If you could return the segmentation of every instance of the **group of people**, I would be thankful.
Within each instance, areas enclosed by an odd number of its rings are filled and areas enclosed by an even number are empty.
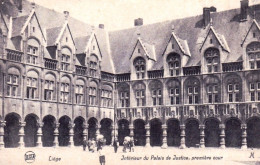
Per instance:
[[[97,153],[100,149],[101,151],[103,146],[104,141],[99,139],[100,140],[95,141],[94,138],[88,140],[84,139],[83,142],[83,151],[86,151],[86,147],[88,147],[88,151],[93,153],[93,151],[94,153],[96,149]]]
[[[123,142],[123,152],[127,152],[127,149],[129,149],[129,152],[134,152],[134,142],[133,138],[127,137],[126,137]],[[119,143],[116,137],[113,143],[114,151],[116,154],[119,146]]]

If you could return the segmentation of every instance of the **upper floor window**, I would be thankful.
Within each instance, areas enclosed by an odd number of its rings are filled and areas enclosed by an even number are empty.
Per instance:
[[[220,61],[220,57],[219,50],[215,48],[210,48],[205,51],[205,56],[207,71],[209,73],[219,72]]]
[[[129,85],[125,83],[122,83],[118,84],[118,90],[119,106],[122,107],[129,107],[130,105],[130,90],[129,92],[130,88]]]
[[[138,79],[143,79],[145,76],[145,71],[146,69],[145,64],[145,60],[141,57],[137,57],[134,61],[134,65],[136,73],[137,80]]]
[[[149,85],[149,87],[150,89],[153,102],[153,105],[161,105],[163,104],[163,100],[162,87],[162,83],[159,81],[152,81]]]
[[[36,97],[37,85],[37,80],[36,78],[28,77],[27,78],[27,88],[26,97],[29,98],[34,99]]]
[[[167,82],[168,93],[169,97],[169,101],[170,105],[180,104],[180,100],[181,102],[180,98],[181,94],[179,93],[181,92],[180,87],[180,82],[177,80],[171,80]]]
[[[70,88],[70,84],[68,83],[61,83],[60,90],[60,100],[61,102],[68,103],[69,101]]]
[[[253,42],[249,44],[246,49],[247,53],[247,54],[249,57],[249,65],[250,69],[259,69],[260,67],[260,42]]]
[[[89,105],[95,106],[96,104],[97,106],[97,84],[93,81],[90,82],[89,93]]]
[[[208,76],[207,78],[206,76],[205,82],[206,86],[206,90],[204,91],[206,91],[207,101],[209,103],[216,103],[220,102],[220,81],[217,77],[213,76]]]
[[[54,100],[54,81],[49,80],[45,80],[44,89],[44,100]]]
[[[260,81],[256,82],[253,82],[249,83],[250,100],[253,101],[260,101]]]
[[[19,76],[17,75],[12,74],[8,74],[7,77],[7,96],[17,96],[18,86]]]
[[[195,78],[189,78],[191,79],[187,80],[185,88],[187,89],[185,89],[186,91],[188,100],[188,104],[197,104],[201,101],[199,100],[200,96],[200,85],[199,80],[198,80]]]
[[[139,106],[145,106],[146,104],[146,100],[145,89],[145,85],[142,83],[139,83],[135,84],[134,88],[136,101],[136,105]]]
[[[167,60],[168,65],[169,69],[169,72],[170,76],[178,76],[180,73],[180,66],[181,62],[180,55],[179,55],[175,53],[172,53],[168,55]]]
[[[38,47],[36,47],[28,45],[27,50],[27,63],[34,64],[36,64],[38,59]]]
[[[110,90],[102,89],[101,92],[101,105],[104,107],[111,107],[112,105],[112,90]]]
[[[229,75],[228,77],[227,75],[226,87],[228,102],[237,102],[241,101],[242,93],[242,82],[241,78],[236,75]]]
[[[98,60],[96,56],[95,55],[91,55],[90,60],[90,67],[89,65],[90,72],[89,72],[91,77],[97,77],[98,64]]]
[[[83,85],[76,85],[75,89],[76,103],[77,104],[82,104],[83,103],[84,89],[83,91],[84,87]]]
[[[62,54],[61,61],[61,70],[65,71],[69,71],[70,61],[70,55]]]

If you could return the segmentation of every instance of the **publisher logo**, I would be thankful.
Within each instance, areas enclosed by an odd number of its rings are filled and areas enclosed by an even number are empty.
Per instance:
[[[36,156],[34,152],[30,151],[29,151],[25,153],[24,158],[27,163],[33,163],[35,160]]]

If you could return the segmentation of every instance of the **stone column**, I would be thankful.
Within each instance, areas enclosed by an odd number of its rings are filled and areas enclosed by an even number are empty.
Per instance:
[[[70,122],[68,126],[69,128],[69,142],[68,146],[70,147],[74,147],[74,142],[73,138],[74,134],[74,128],[75,124],[72,122]]]
[[[0,149],[3,148],[4,148],[4,127],[6,122],[4,121],[0,121]]]
[[[162,125],[163,134],[162,137],[163,135],[163,140],[161,148],[164,149],[166,149],[168,147],[167,144],[167,125],[165,124]]]
[[[181,142],[179,143],[181,143],[179,148],[181,149],[185,149],[186,148],[185,141],[185,125],[183,124],[181,125],[180,126],[181,132],[180,137],[181,135]]]
[[[247,129],[247,125],[246,124],[242,124],[241,126],[242,132],[242,142],[241,149],[247,149],[247,131],[246,133]]]
[[[134,126],[132,122],[129,126],[130,132],[129,136],[132,138],[134,138]]]
[[[88,126],[87,122],[84,122],[83,125],[83,140],[88,140]]]
[[[26,122],[20,122],[19,137],[20,137],[19,140],[19,148],[23,148],[24,146],[24,134],[25,136],[24,132],[24,128],[26,124]]]
[[[219,125],[220,129],[220,147],[224,149],[225,147],[225,124],[221,124]]]
[[[111,145],[112,146],[115,139],[115,133],[116,135],[115,130],[116,132],[114,125],[111,126],[112,131],[111,134],[112,138],[110,146]]]
[[[58,147],[59,145],[59,143],[58,139],[59,133],[58,129],[60,124],[58,123],[56,123],[55,126],[54,134],[54,138],[53,147]]]
[[[98,123],[96,126],[96,139],[99,134],[100,136],[100,129],[101,127]]]
[[[38,123],[37,137],[37,141],[36,146],[38,147],[42,147],[42,131],[43,123],[39,122],[41,123]]]
[[[145,147],[151,147],[150,142],[150,125],[148,124],[145,125],[146,133],[146,143]]]
[[[205,125],[199,125],[200,133],[200,148],[205,148],[205,138],[204,140],[205,135],[204,131],[205,129]]]

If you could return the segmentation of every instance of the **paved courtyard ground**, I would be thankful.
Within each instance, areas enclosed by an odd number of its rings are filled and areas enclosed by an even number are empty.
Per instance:
[[[114,153],[113,148],[109,146],[105,146],[103,150],[106,158],[106,165],[160,165],[186,164],[191,165],[197,164],[204,165],[214,164],[221,165],[240,165],[244,164],[251,165],[260,165],[257,161],[260,161],[260,149],[250,149],[244,150],[232,148],[221,149],[219,148],[207,148],[203,149],[199,148],[191,148],[181,149],[170,147],[166,149],[162,149],[159,147],[143,148],[145,147],[135,147],[135,152],[122,153],[122,147],[120,147],[118,153]],[[67,148],[69,147],[50,148],[43,148],[26,148],[22,149],[14,148],[6,148],[0,150],[0,164],[3,165],[11,164],[9,165],[29,164],[25,160],[24,156],[26,152],[31,151],[35,153],[35,161],[30,164],[43,164],[45,165],[50,164],[61,165],[59,164],[82,165],[99,165],[99,153],[90,153],[86,151],[84,153],[81,147]]]

